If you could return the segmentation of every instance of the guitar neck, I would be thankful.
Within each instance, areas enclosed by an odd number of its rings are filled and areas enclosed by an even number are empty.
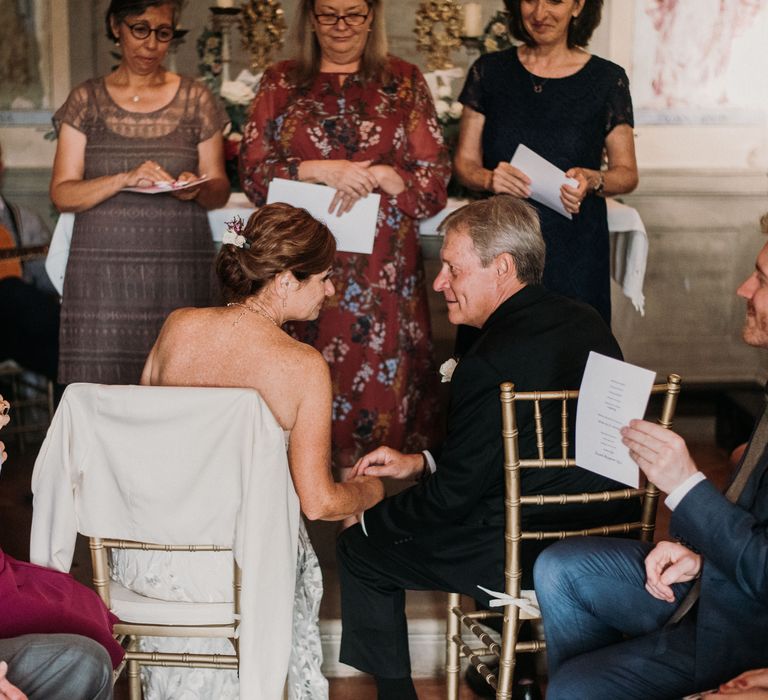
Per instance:
[[[11,259],[19,260],[21,262],[45,256],[47,254],[49,246],[47,245],[22,247],[18,248],[0,248],[0,261]]]

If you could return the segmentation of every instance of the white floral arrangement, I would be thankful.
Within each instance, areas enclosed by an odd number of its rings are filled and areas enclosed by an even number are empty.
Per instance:
[[[438,70],[427,73],[424,76],[433,98],[438,118],[443,126],[454,123],[458,123],[462,113],[463,105],[453,97],[454,91],[454,80],[461,80],[464,76],[464,72],[459,66],[450,69]]]
[[[248,108],[255,95],[262,73],[255,75],[247,70],[242,70],[235,80],[229,81],[222,80],[223,65],[222,60],[223,39],[220,31],[205,27],[197,42],[197,49],[199,61],[198,68],[202,81],[206,83],[213,93],[219,96],[226,110],[230,123],[224,135],[224,150],[226,171],[233,189],[240,189],[237,165],[240,145],[248,115]]]
[[[240,105],[249,105],[254,98],[262,73],[255,75],[247,70],[242,70],[234,81],[223,81],[220,88],[219,95],[225,102]]]
[[[240,145],[248,115],[248,108],[255,95],[262,73],[255,75],[246,69],[241,71],[235,80],[229,81],[222,81],[218,90],[219,96],[223,102],[230,120],[230,124],[224,134],[224,149],[228,175],[233,188],[239,189],[239,181],[237,175],[237,165]]]
[[[439,371],[441,378],[441,383],[447,383],[451,381],[454,372],[459,362],[454,358],[450,358],[444,362],[440,366]]]

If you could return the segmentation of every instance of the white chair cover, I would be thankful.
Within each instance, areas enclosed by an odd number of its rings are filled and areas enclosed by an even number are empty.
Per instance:
[[[290,649],[300,506],[288,470],[283,432],[257,392],[249,389],[178,387],[111,386],[76,384],[67,387],[35,465],[32,481],[34,504],[30,557],[32,562],[64,571],[70,570],[77,531],[83,535],[173,544],[215,544],[231,547],[242,570],[240,645],[240,697],[249,700],[276,700],[282,696]]]

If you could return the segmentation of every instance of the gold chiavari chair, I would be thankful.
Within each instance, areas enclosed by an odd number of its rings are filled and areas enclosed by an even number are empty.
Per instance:
[[[213,545],[167,545],[92,537],[89,541],[93,574],[93,586],[105,604],[120,620],[113,625],[113,633],[125,646],[126,652],[123,665],[116,670],[115,678],[127,667],[130,700],[141,700],[140,668],[141,664],[168,667],[205,668],[239,670],[239,654],[237,625],[240,617],[241,569],[233,560],[233,602],[194,603],[155,600],[134,592],[110,579],[108,551],[115,549],[166,552],[210,552],[233,551],[229,548]],[[229,639],[232,644],[232,654],[208,654],[145,652],[139,650],[139,640],[141,636],[164,637],[212,637]]]
[[[654,484],[647,482],[643,488],[575,494],[521,494],[521,469],[568,468],[576,466],[575,461],[569,454],[569,403],[579,399],[577,390],[524,392],[516,393],[513,383],[506,382],[501,385],[502,421],[502,436],[504,448],[505,492],[505,591],[503,612],[482,610],[466,612],[462,609],[460,594],[451,592],[448,597],[446,646],[446,696],[448,700],[458,700],[461,658],[465,656],[496,693],[497,700],[510,700],[517,653],[534,653],[545,650],[545,640],[518,641],[520,625],[524,620],[535,620],[540,618],[535,592],[521,590],[522,570],[521,548],[524,541],[556,540],[574,536],[638,534],[643,541],[653,541],[659,493]],[[521,509],[545,505],[587,504],[641,498],[642,508],[640,520],[579,530],[529,531],[522,529]],[[545,456],[541,405],[546,401],[558,401],[561,405],[560,417],[561,454],[558,458]],[[533,458],[522,458],[519,452],[516,407],[517,402],[532,402],[535,432],[537,437],[537,455]],[[658,423],[667,428],[671,427],[681,383],[680,375],[670,374],[666,383],[654,384],[652,394],[664,394]],[[503,617],[501,641],[496,641],[480,623],[492,617]],[[499,663],[498,677],[491,671],[483,660],[493,656]],[[471,639],[465,639],[462,625],[472,634]]]

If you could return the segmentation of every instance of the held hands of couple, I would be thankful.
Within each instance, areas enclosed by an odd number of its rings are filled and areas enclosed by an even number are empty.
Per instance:
[[[658,543],[645,559],[646,581],[645,588],[655,598],[672,603],[676,600],[671,586],[675,584],[690,581],[697,577],[700,571],[702,560],[700,556],[681,544],[667,541],[663,541]]]
[[[386,446],[382,446],[360,458],[352,468],[352,477],[365,475],[366,476],[387,477],[399,480],[412,480],[421,475],[425,467],[423,454],[405,454]]]
[[[642,420],[632,420],[629,425],[621,428],[622,442],[630,449],[630,455],[651,482],[667,495],[698,470],[689,453],[685,442],[679,435],[657,424]]]

